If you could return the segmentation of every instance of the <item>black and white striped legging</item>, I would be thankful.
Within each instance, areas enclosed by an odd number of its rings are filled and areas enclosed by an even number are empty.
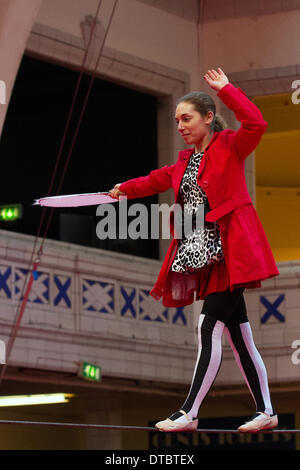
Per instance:
[[[255,402],[257,411],[273,414],[274,412],[270,397],[266,369],[262,359],[254,343],[251,328],[247,316],[247,312],[243,293],[245,288],[237,288],[233,292],[227,291],[210,294],[205,298],[198,325],[198,354],[191,386],[187,398],[181,408],[192,418],[196,418],[203,402],[215,379],[221,364],[222,356],[222,336],[224,332],[234,354],[237,364],[240,369]],[[170,418],[175,420],[183,414],[177,412]]]

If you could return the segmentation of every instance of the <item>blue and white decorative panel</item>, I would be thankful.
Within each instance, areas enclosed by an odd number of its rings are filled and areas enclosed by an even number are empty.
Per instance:
[[[136,305],[137,297],[137,289],[133,287],[129,286],[120,286],[120,311],[121,317],[132,318],[136,319],[137,317],[137,309]]]
[[[184,307],[176,308],[169,308],[164,306],[161,301],[154,300],[150,293],[150,289],[144,289],[128,283],[125,284],[103,279],[89,279],[80,276],[81,280],[80,300],[83,311],[109,314],[133,321],[143,322],[143,321],[183,327],[188,325],[187,317]],[[46,306],[65,310],[71,313],[74,307],[73,303],[74,285],[73,275],[54,272],[45,272],[37,270],[33,273],[33,280],[28,301],[33,304]],[[18,266],[9,266],[2,264],[0,268],[0,299],[22,300],[30,279],[30,271],[26,268]]]
[[[283,304],[281,305],[285,298],[285,294],[281,294],[274,299],[276,300],[270,300],[265,296],[260,296],[260,300],[261,320],[261,324],[272,323],[285,323],[285,317],[282,311]]]
[[[152,297],[149,293],[151,291],[143,289],[139,289],[139,294],[138,298],[139,302],[139,318],[143,320],[159,322],[164,323],[168,323],[169,321],[168,308],[164,306],[161,302],[159,302]]]
[[[114,284],[107,282],[103,282],[92,280],[86,279],[82,279],[82,301],[83,309],[86,310],[103,313],[114,313]]]
[[[163,306],[162,302],[154,299],[150,295],[150,291],[146,289],[141,289],[130,286],[120,285],[120,313],[121,317],[126,318],[136,319],[140,321],[152,321],[166,324],[167,323],[179,326],[187,326],[187,319],[184,307],[174,308],[170,308]]]
[[[41,304],[49,304],[49,273],[39,272],[41,271],[36,271],[34,277],[34,281],[31,288],[28,300],[30,302]],[[24,299],[22,295],[25,293],[26,288],[29,278],[28,273],[28,269],[19,268],[15,268],[15,299],[18,300]]]
[[[12,296],[12,270],[10,266],[0,265],[0,298],[9,298],[9,300]]]
[[[62,307],[67,308],[71,308],[71,278],[70,276],[66,276],[54,274],[53,276],[54,294],[54,301],[53,299],[54,306]]]
[[[186,315],[184,311],[184,307],[177,307],[179,308],[175,308],[175,311],[172,316],[172,324],[181,325],[187,326],[187,319]]]

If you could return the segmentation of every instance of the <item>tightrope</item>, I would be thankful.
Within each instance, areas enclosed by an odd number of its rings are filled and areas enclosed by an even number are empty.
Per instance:
[[[71,428],[75,429],[82,428],[116,430],[138,431],[157,432],[163,432],[154,427],[126,425],[109,425],[97,424],[75,423],[55,422],[33,421],[5,420],[0,420],[0,425],[14,425],[37,426],[60,427]],[[193,432],[197,433],[218,434],[246,434],[241,432],[237,430],[225,429],[197,429],[193,431],[178,431],[181,432]],[[295,434],[300,433],[300,429],[274,429],[272,430],[266,430],[251,432],[255,434],[259,433],[262,434],[286,434],[284,433]],[[173,430],[168,432],[174,432]],[[251,434],[249,431],[247,434]]]

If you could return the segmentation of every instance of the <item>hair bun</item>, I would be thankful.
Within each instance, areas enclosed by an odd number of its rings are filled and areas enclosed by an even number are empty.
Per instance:
[[[227,128],[228,127],[226,122],[223,118],[223,117],[218,114],[216,114],[214,122],[214,131],[219,132]]]

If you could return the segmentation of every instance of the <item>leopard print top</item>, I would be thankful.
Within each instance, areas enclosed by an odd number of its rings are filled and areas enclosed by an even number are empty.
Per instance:
[[[218,223],[206,223],[204,227],[194,229],[187,234],[183,233],[182,237],[179,241],[177,253],[172,264],[172,271],[180,272],[185,274],[189,274],[207,264],[225,259],[224,257]],[[200,163],[203,156],[204,152],[191,155],[188,165],[182,179],[179,193],[180,197],[180,202],[187,214],[195,214],[197,207],[199,208],[199,204],[204,204],[206,208],[210,209],[205,191],[197,184],[197,177]]]

